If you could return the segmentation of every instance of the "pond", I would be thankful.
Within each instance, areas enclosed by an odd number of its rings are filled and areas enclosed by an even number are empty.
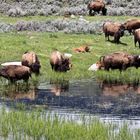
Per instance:
[[[113,84],[107,83],[103,81],[96,81],[93,79],[88,80],[70,81],[53,81],[41,83],[38,87],[32,88],[26,90],[22,90],[18,89],[11,91],[6,90],[0,92],[2,93],[0,97],[1,107],[4,105],[9,109],[16,103],[23,103],[27,105],[31,108],[32,107],[37,107],[45,109],[46,113],[51,110],[52,114],[57,114],[64,117],[72,118],[76,121],[80,121],[79,118],[80,115],[83,114],[88,117],[89,115],[98,118],[102,121],[108,123],[113,123],[121,126],[124,121],[130,125],[132,129],[140,128],[140,85],[132,84]]]

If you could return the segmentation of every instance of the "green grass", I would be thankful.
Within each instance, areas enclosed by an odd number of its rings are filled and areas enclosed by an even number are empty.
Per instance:
[[[53,20],[60,19],[64,19],[64,16],[38,16],[40,15],[36,16],[32,16],[16,17],[12,17],[2,14],[0,14],[0,22],[2,22],[14,24],[19,21],[42,21]],[[119,21],[124,22],[128,19],[135,18],[139,19],[139,17],[129,16],[84,16],[85,19],[93,22],[108,20]],[[72,20],[78,20],[80,16],[76,16],[75,19]]]
[[[44,81],[51,79],[64,79],[69,80],[78,79],[99,78],[103,80],[107,79],[109,80],[127,82],[131,82],[136,79],[138,81],[139,79],[138,75],[140,75],[140,69],[130,68],[125,71],[121,73],[117,70],[114,70],[110,72],[107,72],[103,70],[96,72],[88,71],[89,66],[99,60],[100,56],[108,54],[117,51],[124,51],[133,54],[140,54],[140,49],[135,47],[134,48],[133,37],[131,36],[125,36],[121,38],[122,43],[127,43],[127,45],[118,44],[120,45],[118,45],[104,40],[104,35],[82,34],[73,34],[55,33],[21,32],[18,33],[16,32],[13,33],[0,33],[0,43],[1,41],[0,50],[0,63],[6,62],[9,61],[20,61],[23,53],[28,50],[28,51],[32,51],[36,52],[41,62],[41,74],[37,79],[34,75],[32,78],[34,82],[38,80],[39,82]],[[71,59],[73,66],[71,70],[66,73],[57,73],[52,71],[50,66],[49,59],[50,53],[55,49],[57,49],[62,52],[71,53],[73,55]],[[73,48],[80,46],[84,44],[89,44],[91,49],[91,53],[77,53],[73,52]]]
[[[82,115],[78,117],[81,121],[81,123],[77,123],[71,119],[67,119],[56,116],[58,115],[53,115],[53,117],[50,113],[46,118],[46,114],[42,111],[29,112],[23,111],[15,111],[13,110],[8,112],[4,109],[3,108],[0,112],[0,137],[3,138],[7,139],[9,137],[11,138],[20,140],[21,139],[31,139],[38,140],[42,138],[49,140],[79,140],[131,140],[138,140],[140,136],[140,132],[138,128],[138,130],[130,131],[126,124],[124,122],[124,125],[119,130],[119,132],[116,132],[116,129],[118,129],[115,125],[111,124],[106,124],[99,121],[98,119],[89,117],[88,122],[85,116]]]

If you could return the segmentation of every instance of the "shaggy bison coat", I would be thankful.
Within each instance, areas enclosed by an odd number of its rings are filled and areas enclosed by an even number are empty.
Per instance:
[[[134,42],[136,47],[136,44],[138,41],[139,45],[139,49],[140,47],[140,29],[136,29],[133,34],[134,34]]]
[[[122,37],[124,34],[124,29],[123,25],[119,23],[107,22],[103,24],[103,31],[105,35],[105,39],[106,38],[108,37],[108,41],[109,40],[109,36],[114,36],[114,41],[115,43],[119,43],[120,37]]]
[[[140,20],[138,19],[130,19],[123,24],[125,28],[125,30],[128,30],[130,34],[131,34],[133,30],[140,28]]]
[[[12,82],[16,82],[14,81],[21,80],[28,81],[29,77],[31,77],[31,72],[29,67],[16,65],[10,65],[8,66],[4,66],[4,67],[0,69],[0,76],[1,76],[11,81]]]
[[[69,58],[65,56],[58,51],[54,51],[53,53],[52,51],[50,58],[50,62],[52,69],[53,70],[61,72],[65,72],[69,70],[70,70],[70,69],[72,66]]]
[[[140,59],[138,55],[132,55],[122,52],[116,52],[105,56],[101,56],[100,59],[101,68],[102,67],[104,67],[104,69],[109,71],[109,69],[119,69],[120,71],[125,70],[129,67],[133,66],[137,68],[140,66]]]
[[[95,0],[97,1],[93,1],[88,4],[89,14],[90,16],[94,15],[93,12],[93,11],[98,13],[98,15],[100,11],[102,11],[102,15],[106,15],[107,11],[107,9],[105,7],[105,3],[101,0]]]
[[[30,68],[32,72],[36,73],[34,74],[39,74],[40,73],[40,69],[41,67],[40,62],[37,55],[33,52],[25,52],[22,57],[22,65],[26,66]]]

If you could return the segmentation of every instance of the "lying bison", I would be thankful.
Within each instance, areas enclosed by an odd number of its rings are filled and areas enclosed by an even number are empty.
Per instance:
[[[98,13],[98,15],[100,11],[102,11],[102,15],[106,15],[107,11],[107,9],[105,7],[105,3],[101,0],[95,0],[97,1],[92,1],[88,4],[89,14],[90,16],[94,15],[93,12],[93,11]]]
[[[40,69],[41,67],[40,62],[37,55],[33,52],[25,52],[22,57],[22,65],[26,66],[30,68],[32,72],[36,73],[34,74],[39,74],[40,73]]]
[[[130,19],[128,20],[123,24],[125,28],[125,30],[128,30],[130,34],[131,34],[133,30],[140,28],[140,19]]]
[[[65,72],[69,70],[70,70],[70,69],[72,66],[69,58],[67,57],[63,54],[62,55],[59,51],[56,51],[52,52],[52,53],[50,57],[50,62],[52,69],[53,70],[61,72]]]
[[[86,52],[90,52],[90,49],[88,45],[84,45],[77,48],[74,48],[73,51],[76,52],[80,52],[85,53]]]
[[[114,36],[114,41],[115,43],[119,43],[120,37],[122,37],[124,34],[124,26],[122,24],[118,23],[109,22],[105,22],[103,25],[103,31],[105,35],[105,39],[106,38],[108,37],[108,41],[109,40],[109,36]]]
[[[105,56],[101,56],[100,59],[100,67],[99,69],[103,68],[108,71],[110,70],[108,69],[119,69],[120,71],[125,70],[129,67],[132,67],[133,66],[137,68],[140,66],[140,59],[139,55],[132,55],[122,52],[116,52]]]
[[[139,45],[139,49],[140,47],[140,29],[136,29],[133,34],[134,34],[134,42],[136,47],[136,44],[138,41]]]
[[[31,72],[29,67],[16,65],[10,65],[8,66],[4,66],[4,67],[0,69],[0,76],[1,76],[11,81],[12,82],[16,82],[14,81],[21,80],[28,81],[29,77],[31,77]]]

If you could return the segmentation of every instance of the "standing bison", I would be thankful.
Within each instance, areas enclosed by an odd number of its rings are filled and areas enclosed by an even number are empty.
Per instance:
[[[12,82],[16,82],[14,81],[21,80],[28,81],[29,77],[31,77],[31,72],[29,67],[16,65],[10,65],[8,66],[4,66],[4,67],[0,69],[0,76],[1,76],[11,81]]]
[[[94,15],[93,12],[93,11],[98,13],[98,15],[100,11],[102,11],[102,15],[106,15],[107,11],[107,9],[105,7],[105,3],[101,0],[95,0],[97,1],[92,1],[88,4],[89,14],[90,16]]]
[[[140,19],[130,19],[128,20],[123,24],[125,28],[125,30],[128,30],[130,34],[131,34],[133,30],[140,28]]]
[[[139,45],[139,49],[140,47],[140,29],[136,29],[133,34],[134,34],[134,42],[136,47],[136,44],[138,41]]]
[[[100,58],[100,62],[101,66],[99,67],[104,67],[104,69],[109,71],[109,69],[119,69],[120,71],[125,70],[129,67],[132,67],[133,66],[137,68],[140,66],[140,59],[139,55],[132,55],[122,52],[116,52],[105,56],[101,56]]]
[[[33,52],[25,52],[22,57],[22,65],[26,66],[30,68],[32,72],[36,73],[34,74],[39,74],[40,73],[40,69],[41,67],[40,62],[37,55]]]
[[[61,72],[65,72],[69,70],[70,70],[70,69],[72,66],[69,58],[67,57],[63,54],[62,54],[58,51],[54,51],[53,53],[52,51],[50,58],[50,62],[52,69],[53,70]]]
[[[108,41],[109,40],[109,36],[114,36],[114,41],[115,43],[119,43],[120,41],[119,42],[121,36],[122,37],[124,34],[124,26],[122,24],[118,23],[109,22],[105,22],[103,25],[103,31],[105,35],[105,39],[106,38],[108,37]]]

